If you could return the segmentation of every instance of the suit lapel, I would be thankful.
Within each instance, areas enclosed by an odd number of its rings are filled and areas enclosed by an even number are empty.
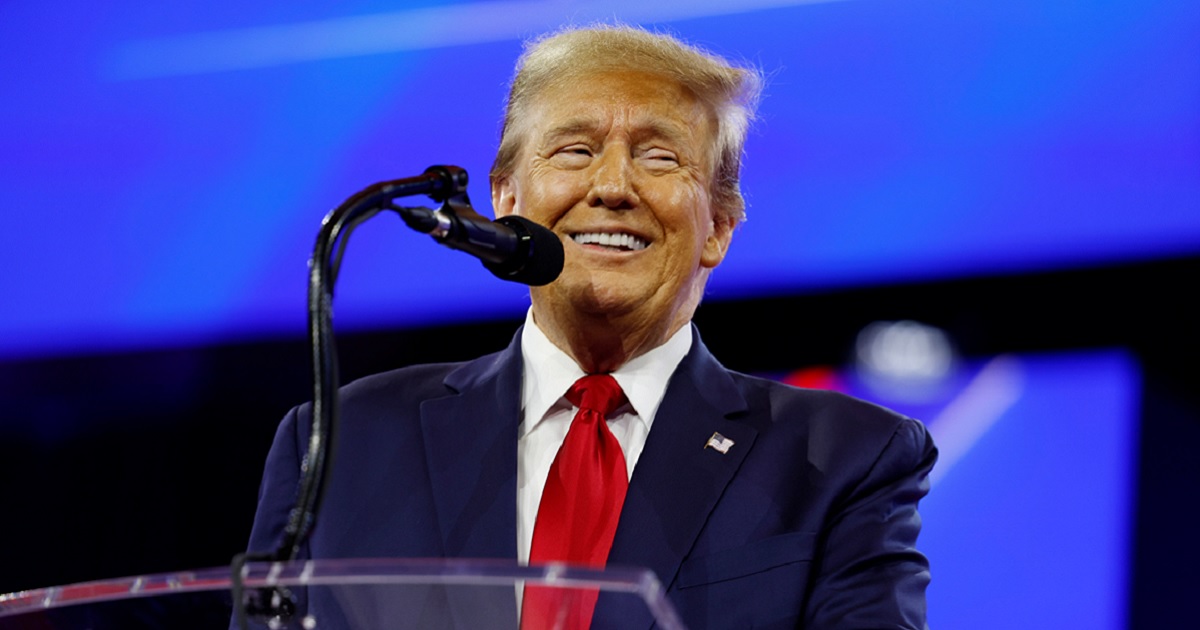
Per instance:
[[[516,559],[516,515],[517,431],[520,420],[521,360],[519,332],[506,350],[471,362],[449,374],[444,381],[451,393],[445,397],[428,400],[421,404],[421,417],[430,479],[446,557]]]
[[[758,431],[738,418],[746,409],[746,402],[726,370],[707,351],[693,327],[694,344],[672,377],[630,484],[608,564],[651,569],[668,589],[707,519],[752,446]],[[437,518],[446,557],[516,559],[516,442],[520,420],[521,360],[519,331],[506,351],[465,364],[444,379],[449,395],[421,403],[421,419]],[[603,596],[594,621],[596,627],[648,627],[654,622],[647,611],[632,612],[628,606],[606,605]],[[704,446],[715,432],[734,442],[726,454]]]
[[[708,517],[753,445],[757,432],[750,424],[733,419],[746,410],[746,403],[729,374],[708,352],[693,328],[694,340],[692,348],[672,377],[632,477],[608,564],[650,568],[668,589],[673,582],[680,564],[693,545]],[[705,446],[715,432],[734,442],[725,454]],[[621,613],[621,627],[649,626],[652,621],[648,615],[629,620],[627,610]],[[597,608],[597,627],[605,627],[603,616],[619,607]]]

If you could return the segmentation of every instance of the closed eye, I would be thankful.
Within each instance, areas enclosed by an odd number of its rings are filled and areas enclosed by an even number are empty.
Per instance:
[[[674,152],[669,150],[658,148],[651,148],[642,152],[641,159],[645,160],[651,168],[659,169],[672,168],[679,165],[679,156]]]
[[[555,150],[550,157],[551,162],[563,168],[583,168],[589,163],[594,153],[589,146],[581,144],[572,144]]]

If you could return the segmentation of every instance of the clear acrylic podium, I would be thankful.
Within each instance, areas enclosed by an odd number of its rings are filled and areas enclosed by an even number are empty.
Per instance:
[[[282,563],[247,563],[244,582],[247,591],[284,587],[297,596],[301,609],[281,628],[341,630],[475,628],[518,629],[518,590],[525,584],[564,589],[564,603],[576,600],[569,595],[599,591],[592,628],[658,627],[667,630],[684,629],[655,575],[647,570],[612,568],[593,570],[554,564],[531,567],[504,561],[450,560],[348,559]],[[229,567],[202,570],[106,580],[0,595],[0,630],[117,629],[156,628],[234,628]],[[265,624],[252,622],[249,627],[266,628]]]

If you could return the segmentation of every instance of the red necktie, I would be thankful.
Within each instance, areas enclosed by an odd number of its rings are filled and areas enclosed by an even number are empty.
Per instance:
[[[596,567],[604,567],[610,550],[628,485],[626,462],[620,445],[608,428],[605,418],[626,401],[624,393],[610,374],[586,375],[571,387],[565,397],[579,409],[549,471],[536,518],[529,563],[563,562]],[[521,630],[579,630],[589,627],[598,592],[591,590],[526,587]]]

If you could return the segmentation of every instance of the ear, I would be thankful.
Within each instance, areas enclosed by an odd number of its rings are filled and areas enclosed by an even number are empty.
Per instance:
[[[701,266],[707,268],[715,268],[723,261],[731,241],[733,232],[738,222],[736,218],[730,217],[718,217],[713,220],[712,228],[706,240],[701,256]]]
[[[491,179],[491,197],[494,213],[496,218],[517,214],[516,209],[516,195],[515,184],[511,176],[505,176]]]

